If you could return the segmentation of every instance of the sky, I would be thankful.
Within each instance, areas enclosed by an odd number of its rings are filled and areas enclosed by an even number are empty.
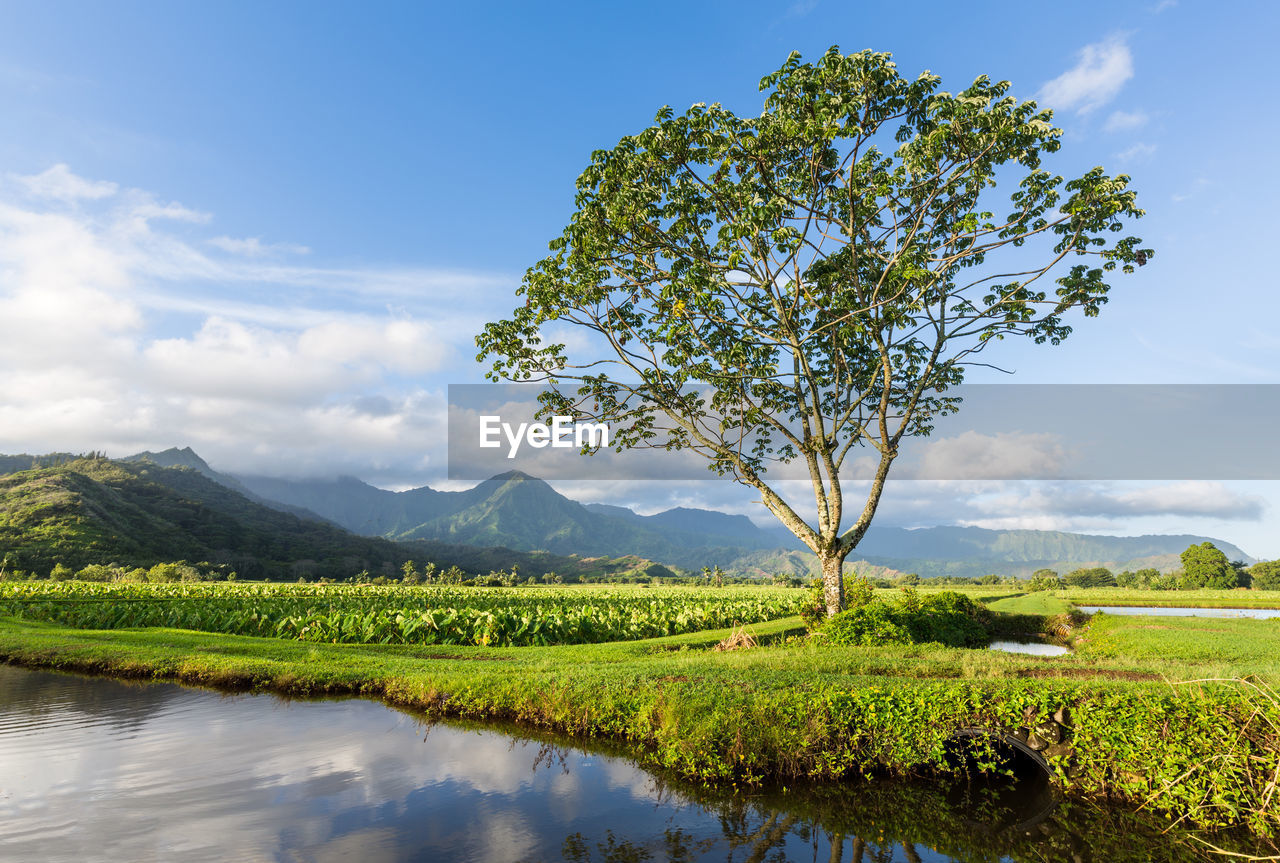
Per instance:
[[[660,106],[716,101],[744,114],[760,111],[758,81],[796,50],[813,60],[830,46],[891,52],[903,75],[933,70],[952,91],[983,74],[1013,82],[1012,93],[1052,108],[1065,135],[1051,167],[1068,176],[1097,165],[1129,174],[1147,215],[1134,229],[1157,253],[1151,265],[1117,282],[1111,302],[1059,347],[1001,344],[1000,363],[1015,375],[976,372],[976,382],[1280,384],[1280,293],[1263,254],[1274,245],[1276,111],[1269,60],[1280,9],[1265,2],[918,3],[907,16],[890,4],[809,0],[797,2],[556,4],[0,2],[0,453],[103,450],[112,455],[189,445],[221,471],[296,476],[354,475],[385,488],[451,487],[445,479],[446,387],[483,380],[472,337],[484,323],[510,312],[523,271],[543,256],[572,213],[574,180],[593,152],[647,126]],[[961,524],[1117,533],[1201,533],[1234,542],[1256,557],[1280,558],[1280,482],[1234,479],[1156,482],[901,481],[891,484],[877,522],[907,526]],[[577,499],[627,504],[649,513],[674,505],[707,506],[769,518],[750,493],[722,481],[673,483],[563,482],[556,487]],[[1232,416],[1207,440],[1199,430],[1187,447],[1231,447]]]

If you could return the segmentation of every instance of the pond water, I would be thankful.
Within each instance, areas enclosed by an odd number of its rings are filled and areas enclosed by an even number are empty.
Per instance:
[[[1266,619],[1280,617],[1280,609],[1248,608],[1180,608],[1141,606],[1079,606],[1079,610],[1087,614],[1091,614],[1100,611],[1110,614],[1131,615],[1216,617],[1225,618],[1245,618]]]
[[[433,724],[377,703],[361,700],[300,701],[24,670],[0,665],[0,861],[361,861],[597,861],[919,861],[984,860],[1169,861],[1198,859],[1190,845],[1172,835],[1161,836],[1137,815],[1058,802],[1039,777],[951,784],[875,781],[805,792],[733,794],[665,783],[621,757],[587,749],[519,739],[497,730]]]
[[[1071,651],[1067,646],[1035,641],[1030,642],[1006,640],[999,640],[989,643],[989,649],[1007,652],[1041,656],[1056,656],[1065,655]]]

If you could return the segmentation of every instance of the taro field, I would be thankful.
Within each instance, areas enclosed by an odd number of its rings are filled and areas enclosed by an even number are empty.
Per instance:
[[[0,582],[0,614],[87,629],[161,627],[327,643],[519,646],[574,644],[643,639],[755,623],[797,614],[805,601],[805,591],[771,587],[689,588],[592,587],[480,588],[448,586],[405,586],[206,583],[159,584],[62,582]]]

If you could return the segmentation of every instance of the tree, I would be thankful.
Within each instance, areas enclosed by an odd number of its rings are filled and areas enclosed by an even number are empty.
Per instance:
[[[1048,568],[1041,568],[1033,572],[1031,578],[1027,584],[1027,589],[1031,591],[1056,590],[1064,587],[1065,583],[1056,571]]]
[[[887,54],[866,51],[846,56],[834,47],[812,65],[793,53],[779,70],[761,80],[764,111],[742,118],[720,105],[696,104],[681,116],[664,107],[650,127],[596,153],[577,181],[576,210],[547,257],[529,269],[518,292],[525,301],[508,319],[487,324],[476,340],[490,379],[543,383],[539,416],[569,415],[579,420],[610,423],[614,448],[659,447],[694,450],[717,472],[755,489],[766,507],[819,557],[828,615],[842,608],[842,562],[868,531],[903,439],[930,433],[933,420],[959,406],[952,389],[993,343],[1016,336],[1057,345],[1071,332],[1066,313],[1099,314],[1113,271],[1131,272],[1153,254],[1122,233],[1126,221],[1141,216],[1125,175],[1109,176],[1098,167],[1069,182],[1040,166],[1061,145],[1051,112],[1009,96],[1010,84],[981,77],[959,93],[942,92],[936,75],[903,78]],[[816,520],[811,526],[769,481],[770,465],[799,462],[812,486]],[[866,449],[874,466],[866,496],[847,525],[841,471]],[[542,337],[544,325],[585,330],[578,350]]]
[[[1252,566],[1249,570],[1251,578],[1251,588],[1259,590],[1280,590],[1280,560],[1260,562]]]
[[[1246,588],[1250,588],[1252,584],[1252,578],[1247,565],[1243,560],[1232,560],[1230,564],[1235,573],[1238,587]]]
[[[1093,567],[1076,569],[1065,576],[1065,583],[1069,586],[1085,588],[1116,586],[1117,582],[1113,573],[1105,567]]]
[[[1207,588],[1212,589],[1233,589],[1238,586],[1238,576],[1225,554],[1210,542],[1205,542],[1198,545],[1191,545],[1182,554],[1183,575],[1180,585],[1187,589]]]

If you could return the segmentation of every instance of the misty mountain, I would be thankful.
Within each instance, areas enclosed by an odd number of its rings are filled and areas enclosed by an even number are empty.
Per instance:
[[[495,476],[466,491],[442,492],[425,487],[403,492],[383,491],[353,478],[297,481],[245,476],[237,479],[259,496],[313,511],[352,531],[402,541],[425,540],[475,546],[503,546],[524,551],[541,550],[557,554],[618,557],[632,555],[686,568],[700,569],[706,549],[733,550],[716,556],[729,561],[742,551],[772,548],[778,543],[744,517],[700,510],[673,510],[646,518],[622,507],[585,506],[560,494],[544,481],[516,472]]]
[[[500,545],[523,550],[544,550],[559,554],[619,556],[631,554],[694,571],[714,564],[736,572],[814,571],[812,555],[780,525],[762,529],[745,516],[680,507],[646,517],[622,506],[595,503],[583,505],[562,495],[542,480],[514,472],[494,477],[464,492],[439,492],[426,487],[404,492],[383,491],[353,478],[299,481],[240,476],[244,485],[261,496],[311,510],[355,532],[402,540],[419,539],[471,545]],[[1119,537],[1030,530],[992,530],[974,527],[902,528],[874,525],[849,559],[882,568],[931,576],[1017,572],[1024,575],[1044,566],[1064,571],[1081,566],[1176,569],[1179,555],[1189,544],[1212,541],[1230,558],[1253,562],[1252,558],[1231,543],[1195,535]]]
[[[158,453],[146,451],[115,460],[121,463],[131,463],[153,465],[163,468],[186,468],[196,472],[220,485],[238,492],[256,503],[293,514],[300,518],[321,521],[331,521],[308,509],[267,499],[256,494],[231,475],[217,472],[189,447],[179,448],[171,448]]]
[[[816,574],[815,557],[780,526],[761,528],[744,516],[682,507],[646,516],[620,506],[580,503],[563,496],[544,481],[516,472],[499,475],[465,491],[447,492],[424,487],[402,492],[384,491],[350,476],[324,481],[224,475],[187,448],[143,453],[113,462],[100,458],[85,460],[71,454],[0,456],[0,476],[21,471],[55,471],[40,478],[59,493],[39,498],[55,507],[75,502],[65,513],[43,512],[59,530],[83,523],[95,527],[93,549],[118,548],[133,555],[226,556],[247,547],[249,557],[283,565],[290,553],[296,559],[367,560],[376,567],[409,557],[439,560],[440,550],[487,549],[488,559],[535,553],[564,572],[569,559],[630,557],[696,572],[704,566],[719,566],[735,574]],[[1231,559],[1254,560],[1233,544],[1196,535],[1117,537],[1030,530],[999,531],[972,527],[899,528],[874,525],[848,561],[863,570],[941,575],[1028,574],[1043,566],[1063,572],[1082,566],[1177,569],[1180,553],[1190,544],[1211,541]],[[84,461],[116,466],[133,480],[116,475],[111,483],[66,466]],[[332,532],[295,545],[283,539],[271,547],[262,537],[296,535],[300,524]],[[10,527],[22,508],[17,499],[33,490],[29,484],[7,492]],[[159,485],[178,496],[179,502],[142,490],[140,483]],[[31,537],[18,531],[7,534],[10,551]],[[205,536],[193,531],[203,520],[223,525]],[[372,538],[396,542],[374,549],[360,544]]]

